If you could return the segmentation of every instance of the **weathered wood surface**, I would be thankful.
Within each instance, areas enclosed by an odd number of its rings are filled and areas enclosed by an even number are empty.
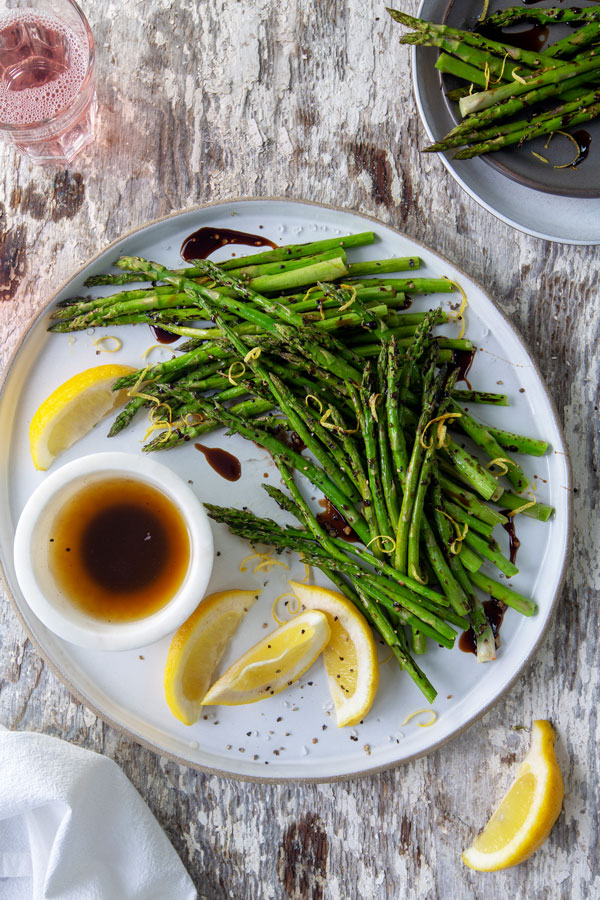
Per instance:
[[[0,361],[4,364],[25,322],[78,265],[124,231],[160,215],[201,202],[240,196],[280,195],[322,201],[373,214],[434,247],[482,282],[528,340],[562,416],[574,466],[575,532],[572,561],[559,610],[542,650],[507,698],[465,734],[429,757],[392,772],[349,783],[320,786],[259,786],[208,777],[159,758],[114,731],[73,700],[32,649],[6,600],[1,606],[0,721],[11,729],[31,729],[59,736],[114,757],[146,799],[182,857],[205,900],[432,898],[591,898],[600,896],[598,813],[598,589],[598,426],[599,342],[598,249],[556,245],[522,235],[490,216],[456,186],[437,158],[418,155],[425,139],[412,96],[408,56],[381,4],[356,0],[180,0],[132,0],[126,5],[102,0],[85,4],[97,42],[101,117],[97,141],[69,171],[38,170],[3,146],[0,227]],[[528,747],[528,734],[510,726],[549,717],[559,729],[558,751],[567,789],[564,811],[546,846],[521,868],[485,877],[466,870],[458,857],[510,781],[516,761]],[[416,13],[416,0],[402,6]]]

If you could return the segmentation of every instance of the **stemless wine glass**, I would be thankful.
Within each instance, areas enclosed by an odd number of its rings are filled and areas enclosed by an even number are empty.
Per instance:
[[[94,42],[88,22],[77,4],[69,0],[11,0],[0,14],[0,137],[11,141],[35,162],[42,164],[69,164],[82,149],[93,140],[97,105],[94,72]]]

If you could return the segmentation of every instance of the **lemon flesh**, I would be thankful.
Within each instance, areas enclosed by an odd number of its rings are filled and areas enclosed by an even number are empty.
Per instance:
[[[241,621],[259,596],[255,591],[229,590],[216,593],[204,599],[195,611],[174,635],[168,653],[164,675],[164,685],[166,701],[173,715],[188,726],[194,724],[200,717],[203,699],[209,687],[213,673]]]
[[[127,390],[113,392],[112,387],[116,379],[135,371],[132,367],[116,364],[111,364],[90,368],[79,373],[60,385],[38,408],[32,419],[29,431],[31,454],[35,469],[46,471],[58,456],[86,434],[107,415],[127,401]]]
[[[519,768],[514,782],[482,832],[475,840],[470,848],[463,853],[463,862],[470,867],[479,871],[492,871],[507,868],[523,862],[537,850],[546,839],[560,812],[564,793],[564,784],[554,751],[555,734],[550,723],[544,720],[538,720],[533,723],[531,748]]]
[[[252,703],[280,692],[300,678],[322,652],[330,638],[330,629],[326,615],[316,611],[308,611],[297,616],[268,635],[239,658],[210,689],[203,700],[203,705],[238,705]]]
[[[325,588],[290,582],[291,587],[304,608],[322,611],[326,615],[331,633],[330,640],[323,652],[323,656],[331,695],[335,705],[338,727],[356,724],[364,718],[372,706],[379,684],[379,669],[376,645],[371,628],[359,610],[342,594]]]

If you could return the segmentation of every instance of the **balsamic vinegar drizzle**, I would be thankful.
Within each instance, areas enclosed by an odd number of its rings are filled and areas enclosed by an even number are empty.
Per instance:
[[[359,537],[335,507],[326,499],[320,499],[318,504],[323,507],[323,511],[316,516],[318,522],[331,537],[337,537],[353,543],[359,542]]]
[[[520,30],[485,28],[481,28],[481,33],[490,40],[494,40],[501,43],[536,53],[541,51],[546,44],[550,32],[548,26],[537,24],[524,27],[518,26]]]
[[[154,335],[156,340],[161,344],[170,344],[176,341],[180,338],[180,335],[167,331],[159,326],[150,324],[150,328]]]
[[[183,242],[181,248],[181,256],[186,261],[197,259],[204,259],[221,247],[230,244],[244,245],[248,246],[277,248],[277,244],[265,237],[253,234],[225,228],[207,227],[202,227],[188,236]]]
[[[484,610],[492,628],[492,631],[497,648],[499,645],[499,633],[507,607],[508,606],[501,601],[491,598],[483,603]],[[476,654],[476,639],[474,631],[471,628],[461,634],[458,643],[460,650],[464,652]]]
[[[472,387],[467,377],[474,360],[476,351],[475,349],[470,351],[466,350],[457,350],[453,351],[454,359],[454,365],[458,367],[458,371],[457,382],[464,381],[470,391]]]
[[[572,136],[579,146],[579,154],[570,166],[575,168],[585,160],[588,156],[592,140],[591,135],[584,129],[580,129],[572,133]]]
[[[203,453],[208,463],[220,476],[229,481],[233,482],[239,480],[241,476],[242,469],[240,460],[232,454],[220,448],[214,448],[208,447],[200,443],[193,444],[197,450]]]

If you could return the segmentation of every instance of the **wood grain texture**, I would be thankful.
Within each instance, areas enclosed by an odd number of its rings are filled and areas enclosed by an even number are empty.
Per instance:
[[[559,611],[543,647],[509,696],[468,732],[429,757],[390,772],[354,782],[319,786],[260,786],[202,775],[158,757],[117,733],[76,702],[42,662],[24,636],[7,600],[0,607],[0,722],[10,728],[42,731],[103,753],[118,761],[156,815],[194,878],[202,900],[346,900],[350,898],[496,900],[600,897],[598,807],[599,686],[597,636],[599,622],[600,566],[598,558],[598,406],[600,321],[597,249],[551,244],[516,232],[480,208],[454,182],[436,157],[419,155],[425,139],[412,96],[408,55],[381,4],[360,0],[129,0],[98,0],[84,5],[97,41],[100,114],[98,138],[69,171],[37,170],[8,147],[0,147],[0,363],[4,365],[25,322],[72,271],[122,232],[158,216],[200,202],[240,196],[281,195],[330,203],[376,215],[446,255],[480,281],[525,336],[548,384],[564,424],[574,466],[575,534],[572,561]],[[483,877],[465,869],[458,856],[487,818],[529,745],[529,733],[512,728],[548,717],[558,727],[558,753],[567,788],[564,810],[546,846],[521,868]],[[416,0],[401,5],[416,13]]]

